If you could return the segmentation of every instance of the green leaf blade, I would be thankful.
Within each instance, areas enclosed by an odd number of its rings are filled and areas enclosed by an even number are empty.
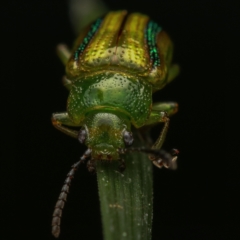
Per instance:
[[[125,156],[126,169],[122,174],[118,170],[119,161],[107,162],[97,162],[97,175],[100,201],[103,227],[105,240],[149,240],[151,239],[152,223],[153,201],[152,164],[145,154],[136,153]],[[140,142],[138,141],[136,145],[138,146]]]

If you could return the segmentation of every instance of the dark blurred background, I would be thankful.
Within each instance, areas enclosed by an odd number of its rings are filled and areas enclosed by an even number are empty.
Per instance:
[[[178,171],[160,170],[154,167],[154,203],[153,240],[195,239],[239,239],[238,226],[239,212],[232,204],[234,197],[239,189],[240,183],[232,172],[225,154],[225,85],[223,73],[227,63],[227,47],[222,47],[226,37],[226,31],[229,27],[229,18],[234,19],[236,12],[234,7],[219,1],[194,0],[172,1],[168,0],[126,1],[104,1],[112,10],[123,9],[141,12],[149,15],[169,33],[175,44],[174,61],[181,65],[181,74],[176,80],[154,95],[154,100],[176,101],[180,104],[179,113],[172,117],[168,136],[164,145],[164,149],[179,148]],[[7,1],[1,8],[2,25],[1,44],[4,55],[1,74],[2,88],[4,99],[2,103],[3,119],[12,126],[2,125],[3,130],[7,130],[9,142],[4,139],[3,146],[2,171],[2,188],[4,192],[1,197],[4,222],[9,223],[7,227],[0,227],[5,231],[3,240],[16,239],[20,237],[24,239],[44,240],[53,239],[51,235],[51,214],[66,175],[73,163],[77,161],[85,148],[76,141],[53,128],[50,121],[51,113],[65,111],[68,92],[62,85],[61,80],[65,70],[55,53],[56,44],[64,42],[70,46],[75,38],[69,19],[67,1],[52,0],[26,1]],[[85,167],[81,167],[77,173],[72,185],[62,222],[62,232],[59,239],[102,239],[101,221],[96,176],[90,175]],[[153,128],[152,137],[156,138],[161,126]],[[224,170],[219,169],[224,165]]]

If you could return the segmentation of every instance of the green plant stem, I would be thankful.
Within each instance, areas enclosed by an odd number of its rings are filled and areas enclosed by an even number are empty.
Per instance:
[[[118,170],[118,162],[114,161],[110,163],[106,162],[97,162],[97,175],[102,218],[104,237],[105,240],[149,240],[151,239],[152,223],[153,201],[152,164],[145,154],[139,154],[130,154],[125,157],[126,169],[122,174]],[[135,137],[136,146],[141,146],[140,140]]]

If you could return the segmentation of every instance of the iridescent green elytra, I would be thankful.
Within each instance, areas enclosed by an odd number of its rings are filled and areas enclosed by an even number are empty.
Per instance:
[[[102,18],[98,19],[82,31],[75,42],[71,54],[65,45],[58,45],[58,53],[61,59],[66,66],[66,75],[63,79],[63,84],[70,91],[67,103],[67,112],[54,113],[52,117],[52,123],[59,130],[66,134],[78,139],[82,143],[86,144],[88,149],[78,162],[74,165],[69,173],[62,190],[53,215],[53,236],[58,237],[60,232],[60,220],[63,206],[67,196],[68,188],[75,171],[79,164],[89,158],[88,165],[89,171],[94,171],[95,160],[119,160],[121,171],[125,165],[120,156],[128,151],[139,151],[151,154],[148,158],[158,167],[174,167],[174,163],[177,157],[160,150],[166,135],[169,123],[169,116],[175,113],[178,107],[177,103],[171,102],[152,103],[152,93],[161,89],[179,74],[179,66],[171,64],[173,45],[169,37],[158,24],[150,20],[148,16],[138,13],[129,14],[125,11],[110,12]],[[125,148],[133,143],[133,137],[131,131],[132,124],[137,130],[159,122],[164,122],[163,130],[151,149],[133,148]],[[81,127],[79,132],[68,127]]]

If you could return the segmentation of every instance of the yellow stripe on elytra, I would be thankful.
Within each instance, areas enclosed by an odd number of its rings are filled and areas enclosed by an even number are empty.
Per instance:
[[[116,44],[119,32],[124,18],[127,13],[126,11],[119,11],[117,12],[111,12],[107,14],[102,23],[97,33],[93,38],[90,43],[87,47],[80,60],[80,64],[84,67],[102,66],[105,65],[110,64],[111,59],[116,49]]]
[[[130,68],[132,72],[136,72],[141,73],[148,72],[150,68],[150,63],[148,51],[145,40],[145,30],[149,17],[145,15],[139,14],[134,13],[134,14],[129,15],[123,29],[122,35],[120,37],[118,44],[118,49],[117,51],[121,58],[121,65],[126,65],[126,67]]]

